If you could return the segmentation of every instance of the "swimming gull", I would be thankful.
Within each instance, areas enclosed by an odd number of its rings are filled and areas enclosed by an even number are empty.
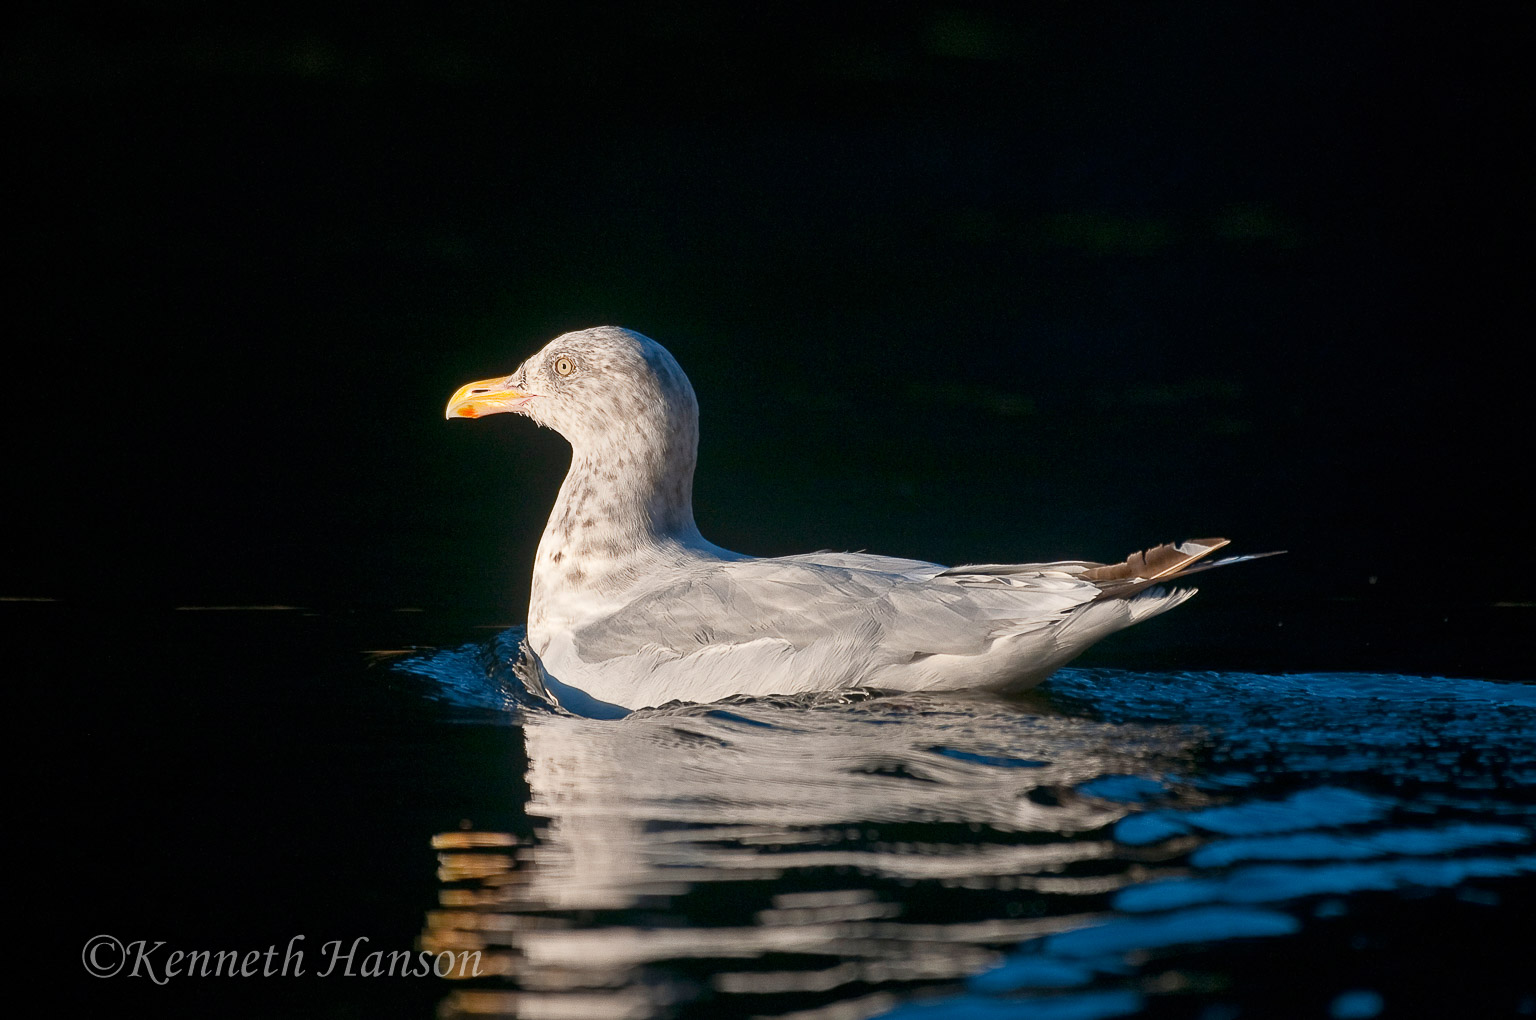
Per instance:
[[[981,689],[1011,692],[1031,687],[1104,636],[1170,609],[1194,595],[1194,589],[1164,589],[1165,581],[1246,557],[1196,563],[1228,542],[1210,538],[1158,546],[1114,564],[1075,561],[947,567],[922,561],[840,551],[760,559],[724,550],[703,538],[694,520],[691,495],[698,440],[698,406],[692,386],[670,352],[634,331],[606,326],[561,335],[507,376],[463,385],[447,404],[448,419],[515,411],[561,433],[572,446],[572,460],[536,552],[526,632],[527,644],[557,688],[630,709],[676,701],[708,702],[732,695],[790,694],[858,686],[907,691]]]

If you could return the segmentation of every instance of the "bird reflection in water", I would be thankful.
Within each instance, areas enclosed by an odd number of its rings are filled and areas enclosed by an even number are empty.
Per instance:
[[[1189,769],[1200,735],[1187,726],[1107,723],[1043,713],[996,701],[915,696],[872,698],[856,694],[647,710],[613,722],[528,712],[523,719],[531,797],[527,811],[543,825],[526,845],[503,833],[466,831],[439,834],[441,908],[428,915],[423,949],[482,950],[490,980],[455,989],[442,1007],[445,1015],[626,1017],[727,1016],[867,1017],[889,1008],[921,984],[954,982],[1000,963],[1004,951],[1028,939],[1094,924],[1116,890],[1157,873],[1158,862],[1188,848],[1175,842],[1129,856],[1109,835],[1128,803],[1077,791],[1089,781],[1146,782],[1164,802],[1198,807],[1205,795],[1140,777],[1173,775]]]

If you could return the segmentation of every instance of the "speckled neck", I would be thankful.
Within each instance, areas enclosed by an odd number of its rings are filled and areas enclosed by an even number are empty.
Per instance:
[[[697,410],[695,406],[683,414],[640,416],[602,435],[586,436],[573,445],[572,461],[536,552],[529,612],[529,636],[537,651],[550,629],[574,625],[581,613],[619,598],[662,563],[716,551],[701,537],[693,516],[692,489],[698,442]]]

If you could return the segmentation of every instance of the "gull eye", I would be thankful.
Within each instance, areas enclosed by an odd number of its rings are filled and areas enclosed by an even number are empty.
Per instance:
[[[560,356],[554,363],[554,368],[557,374],[563,377],[569,376],[574,372],[575,368],[574,362],[570,358],[565,356]]]

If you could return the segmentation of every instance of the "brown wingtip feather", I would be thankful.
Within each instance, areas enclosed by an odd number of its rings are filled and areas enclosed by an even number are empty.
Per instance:
[[[1202,539],[1185,542],[1178,546],[1164,545],[1129,557],[1125,563],[1093,567],[1079,575],[1098,584],[1102,590],[1095,600],[1128,598],[1154,585],[1220,567],[1283,554],[1282,550],[1228,557],[1217,560],[1196,563],[1210,553],[1228,544],[1226,539]]]
[[[1097,582],[1124,582],[1153,581],[1175,575],[1196,561],[1229,544],[1229,540],[1224,538],[1189,540],[1179,544],[1164,544],[1131,555],[1121,563],[1097,566],[1084,571],[1080,576],[1084,579]]]

